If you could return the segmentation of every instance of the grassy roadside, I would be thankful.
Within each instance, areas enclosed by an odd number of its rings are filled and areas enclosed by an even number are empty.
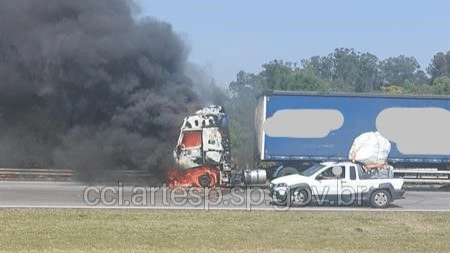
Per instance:
[[[52,209],[0,208],[0,252],[17,252],[21,251],[34,252],[218,252],[298,252],[302,251],[373,252],[409,252],[413,251],[446,252],[450,251],[450,213],[382,212],[335,212],[289,211],[284,212],[268,211],[210,211],[106,209],[102,210],[90,209]]]

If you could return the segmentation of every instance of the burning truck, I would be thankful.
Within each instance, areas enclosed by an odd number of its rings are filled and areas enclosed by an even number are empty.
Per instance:
[[[228,118],[221,106],[214,105],[210,105],[185,118],[181,128],[179,138],[174,153],[174,157],[178,168],[168,171],[168,185],[170,188],[181,187],[231,187],[233,178],[235,182],[245,182],[249,184],[265,183],[266,179],[266,175],[264,170],[256,170],[241,172],[231,166],[231,156],[228,133]]]

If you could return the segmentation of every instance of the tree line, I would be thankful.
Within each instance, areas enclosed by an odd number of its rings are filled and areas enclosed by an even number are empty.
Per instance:
[[[303,59],[299,63],[285,62],[281,60],[275,60],[262,65],[263,69],[260,73],[256,74],[241,71],[236,75],[236,80],[230,83],[228,87],[230,92],[234,93],[238,92],[244,87],[252,87],[256,89],[331,92],[364,92],[368,93],[375,92],[422,94],[450,94],[449,86],[450,62],[450,50],[446,53],[440,52],[434,55],[425,73],[415,58],[402,55],[381,60],[376,56],[370,53],[363,53],[347,48],[338,48],[326,56],[314,56],[308,59]]]

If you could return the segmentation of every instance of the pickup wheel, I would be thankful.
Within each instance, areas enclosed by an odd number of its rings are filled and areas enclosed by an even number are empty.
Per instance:
[[[370,203],[373,207],[378,208],[387,208],[391,201],[391,197],[390,193],[386,190],[381,189],[379,190],[375,190],[372,194],[370,199]]]
[[[306,206],[309,205],[312,199],[311,196],[311,192],[308,188],[302,187],[298,188],[295,188],[291,190],[290,195],[290,202],[289,204],[294,207]]]

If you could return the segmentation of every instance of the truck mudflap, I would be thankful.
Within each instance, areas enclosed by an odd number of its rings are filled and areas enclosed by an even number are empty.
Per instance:
[[[399,190],[394,190],[392,193],[392,200],[398,199],[402,199],[406,198],[404,196],[406,190],[406,186],[403,184],[401,189]]]
[[[403,194],[404,196],[405,190],[403,189],[399,190],[395,190],[391,192],[392,196],[392,200],[402,199],[404,198]]]
[[[403,197],[405,190],[405,188],[403,187],[400,189],[395,189],[391,183],[384,183],[379,185],[379,189],[385,189],[389,190],[389,191],[391,195],[391,201],[398,199],[400,199]]]
[[[219,186],[219,177],[218,168],[211,166],[207,165],[188,169],[171,169],[167,171],[168,187],[172,189],[181,187],[185,188],[190,187],[196,187],[213,188]]]

